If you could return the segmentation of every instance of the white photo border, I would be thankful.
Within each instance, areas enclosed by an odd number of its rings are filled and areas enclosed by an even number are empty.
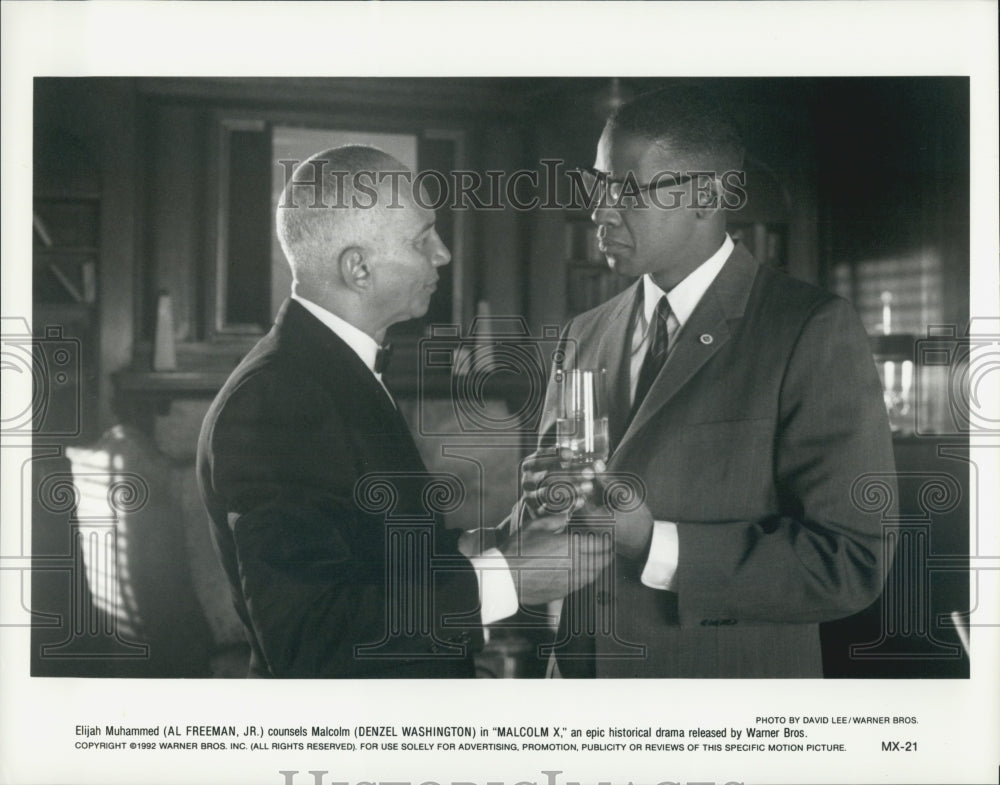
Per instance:
[[[298,771],[293,783],[314,783],[310,770],[328,771],[321,782],[611,783],[698,782],[993,782],[998,767],[1000,626],[974,628],[975,655],[969,680],[717,681],[380,682],[45,679],[28,677],[28,628],[4,627],[0,643],[0,782],[285,784],[281,771]],[[521,3],[2,3],[2,239],[2,315],[22,316],[30,300],[32,79],[36,76],[444,76],[604,76],[859,76],[888,75],[970,76],[971,105],[971,315],[998,317],[997,6],[988,2]],[[921,750],[913,755],[881,753],[877,734],[851,736],[852,751],[843,755],[750,755],[648,756],[554,753],[335,754],[330,752],[145,754],[73,750],[75,724],[263,724],[274,726],[419,724],[423,725],[670,726],[747,726],[759,715],[799,714],[849,715],[861,713],[918,716]],[[17,560],[19,467],[4,449],[1,554]],[[979,554],[1000,555],[996,491],[978,488]],[[980,477],[999,477],[997,441],[972,446]],[[0,592],[2,618],[18,614],[23,597]],[[995,569],[981,573],[979,603],[1000,584]],[[991,607],[978,610],[999,625],[995,590]]]

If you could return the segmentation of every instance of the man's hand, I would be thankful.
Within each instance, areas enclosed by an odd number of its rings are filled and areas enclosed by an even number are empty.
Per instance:
[[[603,464],[597,463],[592,483],[592,491],[574,511],[570,517],[570,522],[577,524],[597,523],[605,525],[613,521],[614,531],[614,549],[617,554],[632,559],[642,558],[645,554],[652,536],[654,521],[653,515],[644,502],[645,490],[640,477],[620,475],[605,475]]]
[[[514,535],[500,547],[515,580],[520,603],[528,605],[535,605],[561,598],[591,582],[609,565],[614,555],[610,538],[597,532],[588,532],[584,526],[567,529],[565,515],[540,517]]]
[[[591,522],[605,524],[613,520],[614,540],[613,547],[616,553],[627,558],[634,559],[641,558],[646,552],[652,536],[654,520],[646,504],[641,504],[637,509],[625,511],[609,509],[605,507],[596,508],[587,504],[582,510],[571,517],[570,522],[574,524],[585,524]]]
[[[594,491],[594,476],[605,468],[603,462],[583,464],[572,462],[570,450],[552,447],[540,449],[525,458],[521,465],[521,484],[522,496],[515,510],[516,520],[522,525],[541,517],[552,516],[567,516],[584,505],[586,500]]]

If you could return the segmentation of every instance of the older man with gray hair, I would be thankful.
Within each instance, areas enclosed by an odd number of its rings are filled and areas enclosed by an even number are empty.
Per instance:
[[[593,544],[593,571],[569,571],[567,535],[537,531],[476,556],[467,536],[446,529],[440,515],[425,508],[430,476],[381,373],[384,335],[391,324],[426,314],[442,268],[452,257],[435,230],[435,214],[412,188],[413,178],[399,161],[374,147],[348,146],[318,153],[297,166],[277,210],[277,233],[293,274],[292,293],[269,332],[236,368],[207,412],[199,442],[198,475],[216,546],[251,647],[251,677],[467,677],[475,674],[471,655],[483,642],[483,624],[515,613],[519,600],[534,605],[563,595],[602,570],[612,555]],[[411,531],[392,531],[396,521],[418,521]],[[388,508],[367,503],[378,496],[392,501]]]

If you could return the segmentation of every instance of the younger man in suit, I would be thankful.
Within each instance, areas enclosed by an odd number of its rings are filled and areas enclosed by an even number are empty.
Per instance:
[[[565,599],[555,653],[562,675],[617,677],[821,677],[818,623],[861,611],[880,594],[884,573],[882,516],[863,508],[856,494],[866,475],[879,474],[889,485],[894,467],[889,426],[866,334],[849,304],[827,292],[764,267],[726,235],[724,205],[744,153],[734,128],[718,106],[695,89],[677,88],[643,96],[617,110],[604,127],[593,168],[599,204],[593,212],[600,247],[613,270],[639,279],[622,294],[569,322],[565,368],[606,368],[610,384],[610,457],[606,471],[634,476],[646,499],[635,511],[614,513],[616,559],[594,587]],[[537,509],[553,460],[542,451],[525,463],[526,506]],[[552,444],[554,388],[551,384],[539,445]]]

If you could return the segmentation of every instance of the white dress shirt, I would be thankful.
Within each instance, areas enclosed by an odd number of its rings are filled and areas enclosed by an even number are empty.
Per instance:
[[[633,402],[641,367],[650,342],[650,326],[656,306],[662,296],[667,297],[671,312],[667,322],[668,342],[668,357],[676,342],[677,336],[734,249],[734,244],[727,234],[719,250],[692,272],[669,292],[664,292],[647,273],[643,278],[643,305],[632,336],[630,366],[630,407]],[[676,588],[676,575],[679,558],[679,543],[676,523],[656,520],[654,524],[649,556],[639,579],[646,587],[670,591]]]
[[[480,555],[470,559],[478,579],[482,622],[486,625],[512,615],[518,611],[518,601],[513,579],[505,559],[499,549],[488,549]],[[395,401],[382,379],[382,375],[374,371],[375,361],[379,345],[370,335],[322,307],[294,293],[290,296],[332,331],[352,349],[376,378],[395,407]]]

